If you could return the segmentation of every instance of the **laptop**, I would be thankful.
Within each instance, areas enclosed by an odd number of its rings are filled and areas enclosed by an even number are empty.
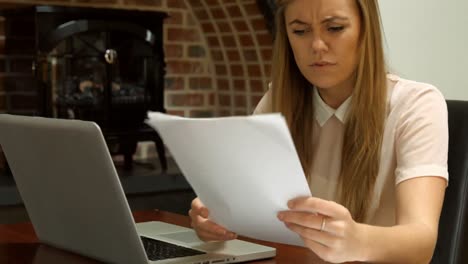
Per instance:
[[[200,240],[192,229],[157,221],[135,224],[110,154],[99,126],[93,122],[83,121],[21,116],[2,114],[0,118],[0,143],[10,167],[18,189],[40,242],[109,263],[156,263],[160,264],[175,263],[210,264],[233,263],[273,257],[277,254],[274,248],[239,240],[206,243]]]

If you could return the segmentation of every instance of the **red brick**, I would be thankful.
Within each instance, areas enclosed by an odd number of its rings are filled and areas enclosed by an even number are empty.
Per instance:
[[[211,33],[215,32],[215,29],[212,23],[210,22],[205,22],[201,23],[201,26],[204,32],[207,33]]]
[[[227,69],[225,65],[215,65],[215,71],[217,75],[227,75]]]
[[[179,58],[183,57],[183,46],[179,44],[167,44],[163,47],[165,47],[165,54],[166,58]]]
[[[217,22],[216,24],[220,32],[224,33],[228,32],[232,32],[232,29],[230,25],[228,24],[230,23],[224,22]]]
[[[245,4],[244,6],[245,12],[246,10],[247,15],[255,15],[260,14],[259,8],[258,7],[256,3],[252,3],[250,4]]]
[[[218,79],[217,82],[217,89],[221,91],[224,91],[229,90],[230,86],[229,81],[226,79]]]
[[[205,10],[201,9],[199,10],[194,10],[194,13],[197,18],[201,21],[205,21],[209,19],[208,13]]]
[[[253,92],[264,92],[266,89],[267,85],[264,85],[262,81],[256,80],[251,80],[250,83],[250,90]]]
[[[265,76],[270,76],[271,74],[271,64],[267,63],[269,64],[265,64],[264,67]]]
[[[272,48],[267,48],[269,49],[262,49],[261,52],[262,57],[264,61],[271,61],[272,57],[272,52],[273,54]]]
[[[207,6],[219,6],[220,4],[218,0],[205,0]]]
[[[246,90],[246,84],[245,80],[234,80],[234,84],[233,84],[235,92],[236,91],[237,91],[241,92]]]
[[[166,3],[167,1],[167,6],[170,8],[177,8],[186,9],[187,7],[184,0],[167,0]]]
[[[222,106],[230,106],[232,105],[231,100],[231,96],[229,95],[219,94],[218,97],[219,105]]]
[[[248,75],[254,77],[261,77],[262,75],[260,66],[256,65],[248,65]]]
[[[250,20],[252,27],[254,31],[267,30],[266,24],[264,18],[258,18]]]
[[[244,21],[240,20],[238,21],[233,21],[234,28],[238,31],[241,32],[249,31],[249,29],[247,23]]]
[[[237,116],[241,116],[248,115],[249,113],[248,114],[246,109],[240,110],[242,109],[237,109],[234,114]]]
[[[236,47],[237,45],[235,40],[233,36],[227,35],[229,36],[222,36],[222,41],[225,47]]]
[[[224,55],[222,51],[221,50],[217,50],[211,49],[211,52],[212,58],[215,63],[218,62],[223,62],[224,60]]]
[[[203,4],[201,0],[191,0],[187,2],[194,8],[203,7]]]
[[[171,115],[172,115],[183,116],[181,117],[185,116],[184,111],[176,110],[167,110],[167,113]]]
[[[204,68],[202,63],[201,62],[191,61],[167,61],[167,73],[170,74],[200,74],[204,72]]]
[[[142,6],[157,7],[161,7],[162,5],[162,0],[124,0],[124,4],[127,5],[135,5]]]
[[[244,50],[243,53],[245,61],[249,62],[253,62],[258,61],[258,58],[256,50]]]
[[[221,8],[212,8],[210,11],[214,19],[225,19],[226,17],[226,15],[223,9]]]
[[[166,24],[170,24],[174,25],[174,24],[178,25],[182,25],[183,23],[183,13],[179,11],[171,11],[167,13],[169,14],[169,16],[165,21]]]
[[[209,45],[215,47],[220,47],[220,43],[219,40],[217,36],[209,36],[206,38]]]
[[[231,70],[231,75],[234,76],[242,76],[244,75],[244,71],[242,65],[232,65],[230,66]]]
[[[206,55],[206,50],[203,46],[199,45],[191,45],[187,47],[187,53],[186,53],[188,57],[193,58],[204,58]]]
[[[167,40],[170,41],[181,41],[192,42],[190,41],[196,42],[201,40],[201,37],[198,31],[198,30],[182,28],[168,28],[167,30],[168,35],[167,36]]]
[[[204,104],[204,96],[201,94],[173,94],[171,95],[170,96],[170,101],[172,102],[172,106],[203,106]]]
[[[89,3],[94,5],[95,4],[117,4],[117,0],[75,0],[75,2],[80,3]]]
[[[190,117],[197,118],[206,118],[213,117],[214,115],[214,111],[212,110],[193,110],[191,111],[190,112]]]
[[[234,106],[237,107],[245,107],[247,103],[246,102],[246,97],[243,95],[236,95],[234,99]]]
[[[197,23],[197,19],[191,14],[190,13],[186,13],[186,25],[191,26],[196,25]]]
[[[231,6],[227,8],[227,10],[229,14],[232,17],[230,18],[241,17],[242,15],[242,13],[239,7],[237,6]]]
[[[236,50],[228,50],[227,52],[227,56],[229,61],[240,61],[241,58],[239,52]]]
[[[195,78],[190,78],[189,81],[189,88],[192,90],[211,90],[212,88],[212,79],[209,77],[197,77]]]
[[[249,46],[249,47],[253,47],[254,45],[253,39],[251,35],[240,35],[239,37],[240,45],[244,47]]]
[[[273,44],[273,40],[272,36],[268,33],[263,33],[261,34],[256,34],[256,38],[257,38],[258,45],[263,46],[272,46]]]
[[[219,112],[219,116],[221,117],[226,116],[230,116],[232,115],[230,111],[228,110],[222,110],[220,111]]]
[[[211,93],[209,96],[209,104],[210,106],[214,106],[215,104],[215,97],[214,93]]]
[[[165,89],[168,90],[183,90],[185,85],[185,79],[181,77],[166,77],[165,80]]]

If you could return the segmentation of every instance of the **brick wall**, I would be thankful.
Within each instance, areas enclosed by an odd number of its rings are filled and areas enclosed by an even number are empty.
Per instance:
[[[165,21],[165,51],[167,66],[167,73],[165,82],[166,96],[165,101],[168,112],[179,115],[197,117],[240,115],[251,113],[266,89],[269,78],[272,40],[255,0],[64,0],[0,0],[0,5],[45,4],[113,8],[154,10],[168,12],[171,17]],[[8,74],[1,64],[0,69],[0,112],[15,103],[28,107],[34,107],[34,101],[26,96],[17,96],[13,99],[5,93],[4,79]],[[3,21],[0,20],[0,61],[4,48],[4,36]],[[27,58],[19,66],[29,67]]]
[[[44,4],[105,8],[140,9],[168,12],[171,17],[165,21],[164,51],[166,56],[167,70],[165,84],[165,106],[169,113],[185,116],[198,117],[225,116],[250,114],[267,88],[270,73],[272,40],[255,0],[41,0],[0,0],[0,7],[34,4]],[[21,49],[21,44],[28,44],[26,39],[13,46],[22,50],[14,61],[5,62],[3,56],[5,49],[5,29],[3,20],[0,16],[0,113],[11,107],[20,107],[27,113],[35,108],[37,102],[33,99],[35,91],[28,90],[27,80],[20,81],[11,71],[20,68],[25,69],[31,66],[31,58]],[[0,153],[0,170],[4,163]],[[7,92],[6,87],[15,88]]]

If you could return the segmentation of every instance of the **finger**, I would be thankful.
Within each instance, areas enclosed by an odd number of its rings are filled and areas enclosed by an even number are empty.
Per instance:
[[[206,218],[209,216],[209,211],[203,204],[199,198],[194,198],[196,199],[192,200],[191,206],[191,210],[195,211],[196,213],[201,215]]]
[[[278,214],[278,218],[282,221],[296,224],[301,225],[305,227],[312,228],[319,230],[321,229],[322,221],[323,221],[323,217],[327,217],[322,215],[318,215],[314,213],[298,211],[283,211]]]
[[[333,248],[337,241],[336,237],[326,232],[322,232],[315,229],[308,228],[298,225],[289,223],[285,225],[291,230],[301,236],[303,239],[312,240],[325,246]]]
[[[229,232],[228,234],[223,236],[223,235],[214,234],[209,232],[206,232],[202,230],[198,230],[200,231],[197,231],[197,234],[200,239],[206,242],[211,241],[225,241],[235,239],[237,238],[237,235],[233,233]]]
[[[203,218],[199,216],[196,216],[194,222],[194,227],[195,229],[210,233],[217,235],[224,236],[230,232],[225,228],[217,224],[210,220]]]
[[[332,201],[329,201],[314,197],[300,197],[290,200],[288,203],[288,207],[293,210],[305,211],[314,212],[331,217],[341,219],[347,211],[343,206]]]

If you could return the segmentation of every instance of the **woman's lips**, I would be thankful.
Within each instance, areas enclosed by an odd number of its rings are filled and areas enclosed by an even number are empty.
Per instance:
[[[336,65],[336,63],[324,62],[317,62],[312,64],[309,66],[320,68],[329,67],[327,66],[332,66]]]

